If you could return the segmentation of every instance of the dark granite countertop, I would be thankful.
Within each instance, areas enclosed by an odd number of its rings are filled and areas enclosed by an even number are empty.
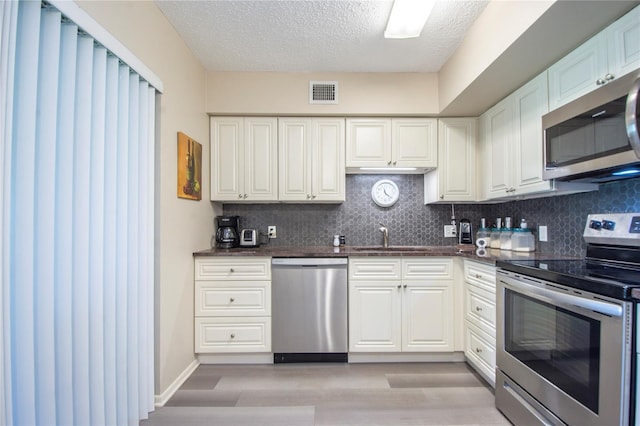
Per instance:
[[[547,260],[565,258],[557,255],[532,252],[501,251],[496,249],[480,250],[471,245],[457,245],[455,246],[392,246],[385,248],[378,246],[347,246],[336,248],[329,246],[294,246],[278,247],[262,246],[254,248],[246,247],[240,247],[232,249],[220,249],[214,248],[193,253],[194,257],[211,256],[260,256],[289,258],[294,257],[344,257],[367,256],[429,256],[433,257],[444,256],[456,256],[493,264],[497,261],[512,260]]]

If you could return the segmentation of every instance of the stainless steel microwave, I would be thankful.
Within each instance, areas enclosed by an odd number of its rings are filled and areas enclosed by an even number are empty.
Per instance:
[[[554,179],[566,181],[578,181],[599,183],[633,177],[640,177],[640,140],[638,135],[640,72],[635,71],[611,82],[543,116],[542,121],[544,132],[544,166],[543,175],[545,180]]]

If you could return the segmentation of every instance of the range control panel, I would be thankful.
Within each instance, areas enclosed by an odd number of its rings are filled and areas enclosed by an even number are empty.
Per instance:
[[[587,220],[583,236],[587,243],[617,245],[632,246],[636,246],[640,247],[640,213],[607,213],[603,214],[589,214]]]

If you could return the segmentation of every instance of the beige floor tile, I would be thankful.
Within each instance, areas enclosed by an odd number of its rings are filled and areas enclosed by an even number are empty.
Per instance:
[[[272,426],[314,426],[314,407],[261,407],[257,408],[251,407],[164,407],[151,414],[150,419],[140,422],[140,426]]]

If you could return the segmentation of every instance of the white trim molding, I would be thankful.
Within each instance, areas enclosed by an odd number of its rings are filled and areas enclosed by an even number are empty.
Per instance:
[[[156,408],[163,407],[175,393],[193,373],[200,364],[199,360],[195,359],[192,363],[188,365],[186,369],[171,383],[167,389],[159,395],[155,395],[155,404],[154,404]]]

